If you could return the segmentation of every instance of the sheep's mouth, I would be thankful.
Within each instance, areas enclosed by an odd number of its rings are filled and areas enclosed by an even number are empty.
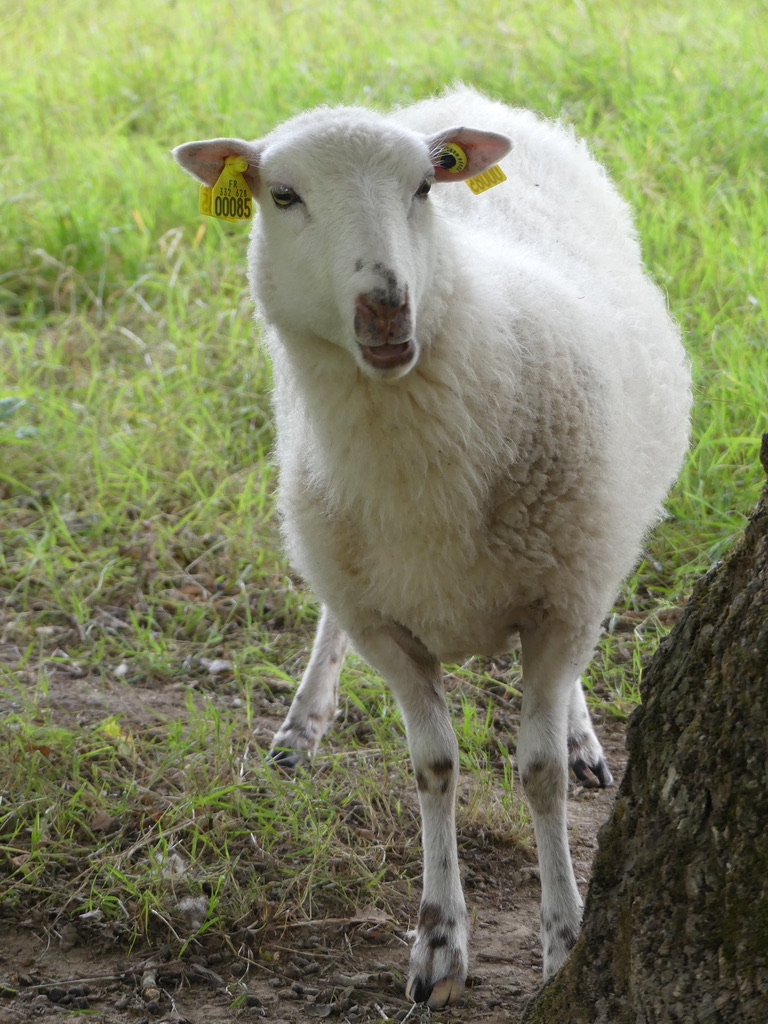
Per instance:
[[[392,369],[400,367],[411,361],[415,351],[414,341],[410,339],[401,343],[387,343],[376,345],[360,345],[364,357],[369,364],[378,369]]]

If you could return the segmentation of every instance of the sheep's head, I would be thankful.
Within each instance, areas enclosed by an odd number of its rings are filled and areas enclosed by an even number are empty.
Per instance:
[[[311,110],[284,123],[262,140],[220,139],[188,143],[173,150],[178,163],[204,183],[213,186],[229,155],[244,156],[249,165],[244,175],[262,211],[253,226],[251,261],[254,289],[265,317],[290,336],[306,339],[320,338],[346,348],[362,371],[372,378],[398,378],[409,372],[420,358],[419,312],[439,262],[429,193],[434,183],[457,182],[483,172],[507,153],[511,143],[502,135],[459,127],[427,136],[416,134],[371,111],[353,108]]]

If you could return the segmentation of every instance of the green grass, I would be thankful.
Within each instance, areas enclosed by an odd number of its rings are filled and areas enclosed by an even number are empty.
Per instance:
[[[289,113],[319,102],[404,103],[460,77],[512,102],[574,121],[635,207],[647,262],[684,329],[696,379],[693,446],[664,522],[617,604],[617,628],[604,639],[588,680],[594,706],[623,718],[637,700],[637,675],[696,577],[721,556],[741,529],[762,481],[756,451],[768,424],[765,259],[768,218],[765,3],[567,2],[379,4],[348,0],[333,4],[104,1],[6,3],[0,13],[0,366],[0,696],[8,715],[0,728],[0,856],[6,905],[50,913],[56,921],[100,909],[120,936],[162,935],[180,948],[189,940],[174,911],[182,895],[206,897],[205,931],[243,936],[288,913],[321,914],[374,902],[392,909],[418,875],[418,858],[402,837],[418,830],[401,755],[403,741],[392,701],[364,668],[353,662],[345,674],[341,724],[313,776],[290,784],[267,772],[249,736],[254,717],[281,715],[305,658],[315,607],[285,564],[273,515],[269,373],[252,321],[244,274],[245,229],[199,218],[194,186],[168,157],[172,145],[213,134],[259,135]],[[465,666],[451,691],[467,780],[458,811],[463,845],[478,833],[504,844],[526,835],[500,736],[513,717],[515,659],[508,663]],[[143,732],[130,717],[65,715],[50,688],[73,661],[95,686],[178,686],[179,716]],[[205,659],[232,662],[224,684],[206,672]],[[397,796],[393,805],[379,796],[382,769]],[[256,856],[273,865],[273,875],[251,871]],[[162,867],[175,852],[183,865],[175,874]],[[95,829],[99,809],[113,830]],[[375,836],[369,848],[354,831]]]
[[[76,732],[41,721],[32,725],[11,716],[4,729],[14,805],[3,816],[3,851],[13,867],[2,892],[6,907],[27,907],[52,896],[62,877],[67,879],[67,892],[58,892],[58,920],[102,911],[114,931],[132,940],[139,934],[168,940],[182,932],[177,904],[185,897],[206,896],[204,920],[214,926],[217,918],[239,923],[238,941],[246,930],[257,933],[268,922],[277,924],[301,907],[308,916],[334,916],[342,906],[350,916],[368,903],[367,891],[374,882],[386,881],[401,896],[401,881],[418,876],[418,850],[384,855],[391,834],[416,828],[414,805],[390,807],[380,794],[380,771],[402,787],[405,768],[395,753],[383,760],[357,759],[357,789],[352,795],[343,775],[330,760],[311,776],[283,780],[257,756],[248,759],[248,777],[242,778],[242,765],[249,746],[248,723],[224,718],[207,704],[182,726],[157,729],[141,737],[113,718]],[[368,844],[355,843],[355,828],[370,832]],[[374,806],[377,816],[369,820],[364,809]],[[317,863],[324,865],[323,878],[317,880]]]

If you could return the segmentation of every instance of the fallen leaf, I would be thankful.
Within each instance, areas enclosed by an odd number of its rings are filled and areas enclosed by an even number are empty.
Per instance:
[[[95,832],[110,832],[114,827],[115,820],[109,813],[102,809],[98,809],[91,815],[90,824],[91,829]]]

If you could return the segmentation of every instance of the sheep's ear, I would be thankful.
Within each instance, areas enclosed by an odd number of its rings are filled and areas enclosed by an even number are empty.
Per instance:
[[[461,127],[438,133],[427,139],[433,164],[436,182],[461,181],[480,174],[495,164],[509,152],[512,146],[511,141],[505,136],[495,133]]]
[[[248,166],[243,173],[253,195],[258,195],[260,183],[259,178],[259,163],[262,146],[259,142],[247,142],[241,139],[219,138],[219,139],[189,142],[176,147],[171,154],[182,167],[201,182],[209,187],[213,187],[221,174],[227,157],[232,156],[243,156],[248,162]]]

